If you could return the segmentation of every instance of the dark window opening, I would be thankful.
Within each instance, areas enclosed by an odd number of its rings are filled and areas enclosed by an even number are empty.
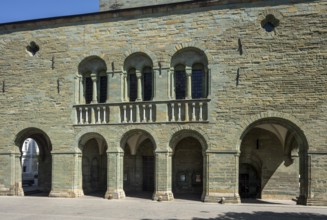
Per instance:
[[[192,73],[192,98],[195,99],[200,98],[204,98],[204,75],[203,70],[199,69],[201,70],[197,69],[199,70],[193,70]]]
[[[272,32],[274,30],[275,26],[270,22],[266,22],[263,26],[264,29],[268,32]]]
[[[131,101],[135,101],[137,98],[137,78],[135,72],[134,73],[130,73],[129,76],[129,100]]]
[[[152,100],[153,94],[153,81],[152,72],[150,68],[146,68],[144,71],[143,76],[143,101],[147,101]]]
[[[185,70],[179,70],[175,71],[175,91],[176,99],[185,99],[186,93],[186,75]]]
[[[90,104],[92,102],[93,90],[93,83],[91,77],[85,77],[85,100],[86,104]]]
[[[101,76],[100,79],[100,96],[99,103],[105,103],[107,99],[107,88],[108,90],[107,85],[107,76]]]

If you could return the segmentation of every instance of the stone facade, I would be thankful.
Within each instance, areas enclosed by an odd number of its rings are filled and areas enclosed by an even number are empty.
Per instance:
[[[99,0],[100,2],[100,11],[104,11],[122,9],[133,8],[140,7],[158,5],[167,4],[171,3],[186,2],[190,2],[190,0],[148,0],[144,1],[140,0]]]
[[[105,198],[120,199],[130,192],[151,191],[155,200],[171,200],[175,197],[192,194],[197,194],[202,201],[240,203],[240,197],[286,199],[296,199],[299,204],[327,205],[327,184],[325,179],[327,167],[327,132],[326,17],[327,3],[323,1],[232,1],[195,1],[140,8],[104,12],[93,14],[5,24],[0,25],[0,48],[2,52],[0,62],[1,103],[0,132],[0,195],[25,195],[22,187],[21,146],[28,137],[34,139],[39,147],[39,181],[44,183],[44,190],[54,197],[77,197],[99,190]]]

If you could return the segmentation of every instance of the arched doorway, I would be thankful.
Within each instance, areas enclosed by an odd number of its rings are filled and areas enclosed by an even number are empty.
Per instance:
[[[202,147],[200,143],[196,138],[190,137],[185,137],[177,143],[174,149],[173,158],[173,165],[172,182],[174,197],[177,198],[191,198],[200,199],[203,192],[203,162]]]
[[[307,150],[308,146],[303,132],[293,123],[287,120],[279,118],[264,118],[253,123],[244,131],[241,140],[239,164],[239,194],[242,199],[250,198],[286,200],[297,200],[297,203],[304,204],[307,197],[308,180],[307,175]]]
[[[82,147],[82,183],[84,195],[88,195],[95,196],[104,197],[107,187],[107,152],[106,154],[107,146],[102,136],[95,134],[89,134],[84,137],[85,141]]]
[[[16,137],[16,143],[19,148],[21,153],[20,168],[19,173],[21,173],[20,180],[23,191],[26,196],[30,195],[39,196],[48,196],[50,192],[51,188],[52,178],[52,158],[51,154],[52,146],[49,138],[42,130],[35,128],[29,128],[20,132]]]
[[[147,133],[143,131],[139,131],[137,132],[130,132],[126,140],[124,148],[124,161],[123,186],[124,190],[127,196],[134,196],[147,198],[151,198],[153,192],[155,188],[155,159],[154,152],[155,148],[151,136]]]

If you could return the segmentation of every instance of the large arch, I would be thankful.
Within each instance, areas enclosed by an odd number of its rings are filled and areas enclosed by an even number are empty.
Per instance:
[[[82,165],[81,169],[82,177],[82,185],[83,191],[85,195],[90,195],[104,197],[107,187],[107,153],[106,153],[108,146],[105,138],[101,135],[92,131],[91,133],[87,133],[82,136],[79,141],[79,148],[82,153]]]
[[[240,141],[238,147],[240,154],[239,163],[241,168],[245,163],[255,168],[260,177],[260,193],[257,194],[257,197],[270,199],[296,199],[298,204],[305,204],[308,197],[308,185],[308,169],[307,154],[309,146],[305,135],[302,129],[298,126],[299,122],[297,124],[293,122],[292,117],[270,116],[263,114],[257,117],[252,117],[254,120],[249,123],[243,130],[239,138]],[[256,159],[252,159],[248,156],[251,155]],[[239,192],[239,194],[244,194],[244,192]]]
[[[172,165],[172,188],[174,195],[177,199],[179,197],[199,200],[204,198],[205,193],[206,171],[206,161],[205,157],[207,148],[207,142],[205,138],[198,132],[193,130],[185,129],[174,133],[169,143],[169,145],[173,152]]]
[[[154,139],[150,133],[144,130],[139,129],[135,129],[126,132],[121,139],[121,147],[124,153],[123,168],[123,188],[127,196],[144,196],[150,199],[155,189],[155,172],[156,162],[155,157],[156,143]]]
[[[43,130],[34,127],[30,127],[22,130],[17,134],[15,139],[15,143],[21,153],[20,164],[16,166],[18,170],[16,171],[18,174],[16,182],[18,182],[19,187],[18,191],[21,190],[25,195],[37,193],[41,193],[43,195],[49,195],[51,189],[52,179],[52,157],[51,153],[52,149],[52,145],[49,137]],[[23,154],[22,148],[24,144],[24,142],[29,139],[32,139],[37,145],[39,150],[39,154],[37,156],[37,173],[27,178],[34,178],[33,182],[34,184],[33,188],[23,187],[23,179],[22,175],[24,174],[24,170],[22,162]]]

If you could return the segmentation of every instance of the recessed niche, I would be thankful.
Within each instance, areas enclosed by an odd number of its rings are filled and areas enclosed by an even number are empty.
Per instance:
[[[265,19],[262,20],[261,23],[262,28],[266,30],[267,32],[271,32],[275,30],[275,28],[279,25],[279,21],[274,15],[270,14],[266,16]]]

